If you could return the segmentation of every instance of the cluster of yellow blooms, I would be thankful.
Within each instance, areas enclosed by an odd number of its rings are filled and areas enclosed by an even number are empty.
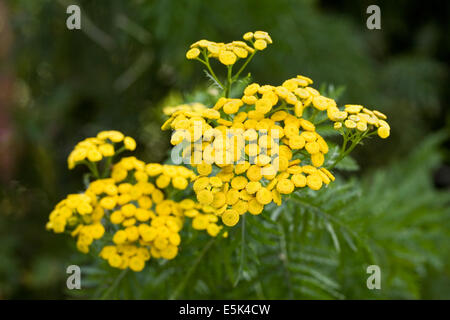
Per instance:
[[[377,127],[377,132],[378,136],[384,139],[390,135],[390,125],[386,122],[387,116],[376,110],[370,110],[360,105],[353,105],[347,104],[344,111],[340,111],[337,107],[328,109],[328,118],[332,121],[334,121],[334,128],[338,130],[342,128],[346,128],[350,130],[355,129],[361,132],[369,132]]]
[[[77,238],[77,247],[80,251],[85,253],[89,252],[89,247],[93,241],[102,238],[105,232],[105,229],[101,221],[104,215],[104,211],[98,204],[95,197],[91,194],[87,193],[82,193],[80,194],[70,194],[63,200],[58,203],[50,214],[49,221],[46,226],[48,230],[52,230],[56,233],[63,233],[68,228],[72,229],[71,235]]]
[[[77,249],[87,254],[93,241],[102,239],[103,247],[99,256],[108,261],[110,266],[122,269],[129,268],[134,271],[141,271],[150,257],[156,258],[173,259],[177,254],[181,240],[180,233],[186,218],[192,218],[192,225],[194,229],[207,231],[210,236],[217,236],[223,227],[217,225],[218,219],[210,209],[190,199],[184,199],[178,202],[168,197],[170,190],[185,190],[196,175],[184,166],[164,165],[156,163],[146,163],[134,157],[124,157],[112,167],[110,177],[92,181],[84,193],[72,194],[57,204],[51,213],[46,228],[57,233],[69,232],[72,236],[77,238]],[[100,132],[97,137],[84,140],[98,145],[97,141],[109,139],[116,141],[124,138],[123,134],[117,131]],[[112,237],[112,242],[104,239],[105,229]],[[85,147],[86,143],[80,143],[75,148]]]
[[[69,169],[73,169],[77,164],[85,160],[92,162],[99,162],[105,157],[113,157],[117,151],[114,147],[115,143],[123,142],[123,150],[128,150],[133,151],[136,147],[136,143],[134,139],[130,137],[126,137],[119,131],[111,130],[113,131],[102,131],[95,137],[88,138],[78,143],[68,157],[68,165]]]
[[[166,197],[164,191],[172,181],[172,186],[178,189],[185,189],[193,176],[193,172],[184,167],[155,164],[146,164],[132,156],[120,160],[113,168],[111,176],[113,178],[94,181],[89,187],[97,196],[101,197],[100,204],[104,209],[110,211],[109,220],[115,226],[112,240],[114,245],[105,246],[99,255],[108,261],[111,266],[124,269],[128,266],[135,271],[141,271],[149,257],[172,259],[178,254],[178,246],[181,241],[179,233],[183,225],[183,211],[178,203]]]
[[[192,142],[183,150],[183,154],[192,154],[191,161],[198,174],[193,186],[198,202],[207,206],[212,206],[225,225],[232,226],[237,224],[240,216],[248,212],[252,214],[260,214],[265,206],[273,202],[281,206],[282,195],[290,194],[298,188],[308,187],[318,191],[323,185],[331,182],[335,178],[323,165],[328,146],[324,139],[316,132],[314,124],[302,118],[303,110],[310,105],[321,111],[337,106],[334,100],[321,96],[318,91],[308,86],[313,81],[302,75],[284,82],[281,86],[251,84],[245,88],[244,94],[240,99],[220,98],[212,109],[197,111],[185,109],[174,112],[161,129],[173,129],[172,144],[177,145],[185,141]]]
[[[226,44],[203,40],[194,43],[186,54],[188,59],[196,59],[206,64],[216,80],[207,59],[214,57],[229,68],[225,97],[220,97],[212,107],[197,103],[164,108],[164,113],[170,118],[161,126],[162,130],[173,130],[171,142],[175,146],[171,155],[179,153],[192,170],[185,166],[153,163],[148,164],[134,157],[124,157],[110,168],[113,157],[126,150],[133,151],[136,147],[136,141],[118,131],[103,131],[93,138],[88,138],[78,143],[67,159],[70,170],[80,163],[84,163],[93,171],[97,180],[92,181],[83,193],[70,195],[56,205],[49,218],[46,228],[57,233],[68,232],[77,239],[77,248],[86,254],[95,240],[102,244],[100,255],[111,267],[141,271],[150,258],[174,259],[177,255],[181,241],[180,233],[187,218],[191,219],[192,229],[205,231],[211,236],[229,236],[223,226],[234,227],[246,212],[255,215],[261,214],[265,207],[274,203],[281,206],[283,196],[287,196],[302,188],[317,190],[335,180],[333,174],[324,167],[328,144],[316,130],[313,119],[318,112],[326,113],[325,120],[331,120],[345,138],[339,161],[365,136],[377,133],[382,139],[389,136],[390,128],[383,113],[356,105],[346,105],[341,111],[334,100],[324,96],[311,86],[314,82],[309,78],[301,75],[285,81],[279,86],[252,84],[248,85],[240,98],[229,98],[231,85],[235,80],[231,75],[231,66],[239,59],[250,58],[243,64],[244,68],[256,51],[265,49],[273,41],[267,32],[247,32],[243,37],[250,45],[242,41],[234,41]],[[104,173],[107,177],[100,179],[95,163],[108,158]],[[351,148],[344,150],[347,139],[353,140]],[[193,190],[192,198],[187,190]],[[116,143],[124,143],[117,148]],[[205,60],[199,58],[201,53]]]
[[[260,51],[265,49],[268,44],[272,44],[272,40],[267,32],[259,31],[253,32],[244,33],[243,39],[249,42],[253,47],[249,46],[245,41],[234,41],[230,43],[218,43],[206,40],[201,40],[192,44],[191,47],[186,54],[187,59],[198,59],[198,58],[202,52],[207,58],[214,58],[219,60],[223,64],[228,66],[236,63],[238,59],[243,59],[247,58],[249,54],[254,54],[255,49]]]

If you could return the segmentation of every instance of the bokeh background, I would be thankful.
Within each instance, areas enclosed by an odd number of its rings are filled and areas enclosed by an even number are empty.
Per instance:
[[[77,1],[55,0],[11,0],[0,3],[0,299],[23,298],[65,298],[65,268],[76,253],[70,240],[44,231],[46,220],[54,204],[67,194],[82,189],[82,169],[67,170],[66,159],[75,143],[104,129],[118,129],[138,140],[138,156],[148,162],[165,160],[169,146],[169,135],[159,130],[162,121],[161,108],[170,101],[196,99],[189,92],[208,87],[200,64],[185,61],[185,51],[192,42],[203,38],[218,41],[237,40],[247,31],[264,30],[271,34],[275,44],[254,59],[248,71],[261,83],[277,84],[298,74],[310,76],[318,84],[346,88],[339,102],[363,104],[387,113],[392,128],[389,140],[374,139],[369,146],[360,147],[356,155],[361,169],[352,173],[370,184],[374,175],[408,165],[409,157],[420,146],[425,147],[424,156],[409,174],[424,170],[410,182],[426,193],[429,201],[450,191],[449,113],[450,5],[449,1],[410,1],[290,0],[233,0],[223,1],[177,0],[154,1],[146,0],[93,0]],[[450,255],[447,247],[431,248],[438,251],[433,262],[425,258],[415,276],[407,279],[403,294],[388,296],[404,298],[450,299]],[[82,11],[82,30],[67,30],[66,25],[66,9],[69,4],[79,4]],[[382,30],[368,30],[366,9],[372,3],[381,7]],[[431,226],[441,243],[448,243],[449,225],[437,220]],[[438,217],[448,213],[449,202],[447,198],[433,208]],[[415,194],[403,193],[397,209],[413,201]],[[359,298],[358,291],[350,286],[346,289],[349,298]],[[423,230],[416,237],[425,237],[430,230]],[[420,210],[431,210],[425,200]],[[406,231],[409,223],[403,222]]]

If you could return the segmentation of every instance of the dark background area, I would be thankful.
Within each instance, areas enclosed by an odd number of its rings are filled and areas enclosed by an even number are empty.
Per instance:
[[[66,25],[66,7],[73,2],[42,0],[36,1],[17,0],[0,2],[0,298],[64,298],[65,266],[75,251],[69,239],[46,232],[44,227],[52,207],[67,194],[82,189],[82,169],[67,170],[66,159],[75,143],[104,129],[116,129],[136,138],[138,143],[138,156],[148,162],[165,160],[169,146],[169,135],[160,131],[162,119],[161,108],[168,97],[183,97],[185,101],[194,99],[188,92],[206,87],[207,83],[200,65],[185,60],[185,52],[191,43],[202,38],[217,41],[237,40],[247,31],[268,30],[275,43],[256,58],[248,70],[259,83],[277,85],[298,73],[314,78],[317,89],[323,84],[346,87],[339,104],[351,103],[362,104],[387,113],[392,129],[388,141],[375,140],[367,147],[361,147],[355,156],[362,167],[357,174],[364,175],[402,159],[431,133],[450,130],[449,95],[448,89],[450,50],[450,1],[319,1],[263,0],[237,1],[207,1],[193,0],[149,1],[138,0],[126,1],[78,1],[82,11],[82,30],[67,30]],[[449,139],[442,146],[443,162],[435,168],[435,181],[438,188],[449,190]],[[381,7],[381,30],[367,30],[366,25],[366,7],[375,3]]]

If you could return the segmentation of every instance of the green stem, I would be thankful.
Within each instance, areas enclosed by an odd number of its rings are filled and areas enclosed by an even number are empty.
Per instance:
[[[310,119],[311,122],[313,122],[315,118],[318,113],[318,109],[314,109],[312,115]]]
[[[118,149],[115,153],[113,157],[118,155],[126,150],[125,146],[122,146],[122,147]]]
[[[127,151],[126,150],[125,146],[123,146],[117,150],[113,156],[110,157],[109,156],[105,165],[105,167],[102,174],[102,178],[106,178],[108,175],[110,171],[110,167],[114,157],[125,151]]]
[[[344,142],[343,140],[343,145],[341,149],[342,152],[342,150],[345,151],[346,145],[348,141],[348,136],[346,132],[343,136]]]
[[[327,168],[329,170],[333,169],[340,161],[342,161],[343,158],[349,154],[346,152],[341,152],[337,159],[336,159],[332,165]],[[353,148],[357,145],[353,145],[353,142],[351,146],[348,150],[350,151],[354,149]]]
[[[103,171],[102,178],[106,178],[108,175],[112,160],[113,157],[111,156],[110,158],[109,156],[105,165],[105,167]]]
[[[362,141],[362,139],[366,137],[368,131],[366,131],[360,136],[355,139],[357,140],[352,141],[352,142],[350,146],[346,151],[346,145],[349,140],[351,140],[351,138],[349,139],[347,135],[344,135],[344,141],[343,146],[342,146],[340,155],[330,167],[328,167],[329,170],[334,168],[341,160],[351,153],[356,146]]]
[[[232,73],[232,65],[228,66],[227,65],[228,70],[227,79],[227,86],[225,92],[225,97],[228,98],[230,94],[231,88],[232,82],[233,84]]]
[[[94,177],[96,177],[98,180],[100,177],[99,172],[97,166],[97,165],[98,164],[94,163],[92,164]]]
[[[224,86],[218,78],[214,72],[211,66],[210,67],[209,59],[205,51],[203,51],[203,55],[205,59],[206,60],[204,60],[197,58],[197,60],[204,64],[207,68],[211,75],[215,80],[221,87],[223,90]]]
[[[247,59],[243,65],[241,67],[238,72],[234,75],[233,80],[236,80],[243,71],[248,64],[252,59],[255,54],[256,54],[256,49]]]
[[[344,156],[346,151],[346,147],[349,140],[349,137],[348,132],[344,132],[343,135],[343,142],[339,155],[334,162],[328,169],[332,169],[333,168],[342,160]]]
[[[99,179],[100,177],[97,168],[96,163],[93,163],[87,160],[84,160],[80,163],[84,163],[88,168],[91,172],[94,177],[94,178]]]

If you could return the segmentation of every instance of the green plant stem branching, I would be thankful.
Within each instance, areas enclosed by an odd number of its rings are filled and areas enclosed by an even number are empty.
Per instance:
[[[252,59],[256,52],[256,49],[247,59],[236,74],[233,77],[233,81],[236,81],[238,78],[240,74],[241,74],[248,64]]]

